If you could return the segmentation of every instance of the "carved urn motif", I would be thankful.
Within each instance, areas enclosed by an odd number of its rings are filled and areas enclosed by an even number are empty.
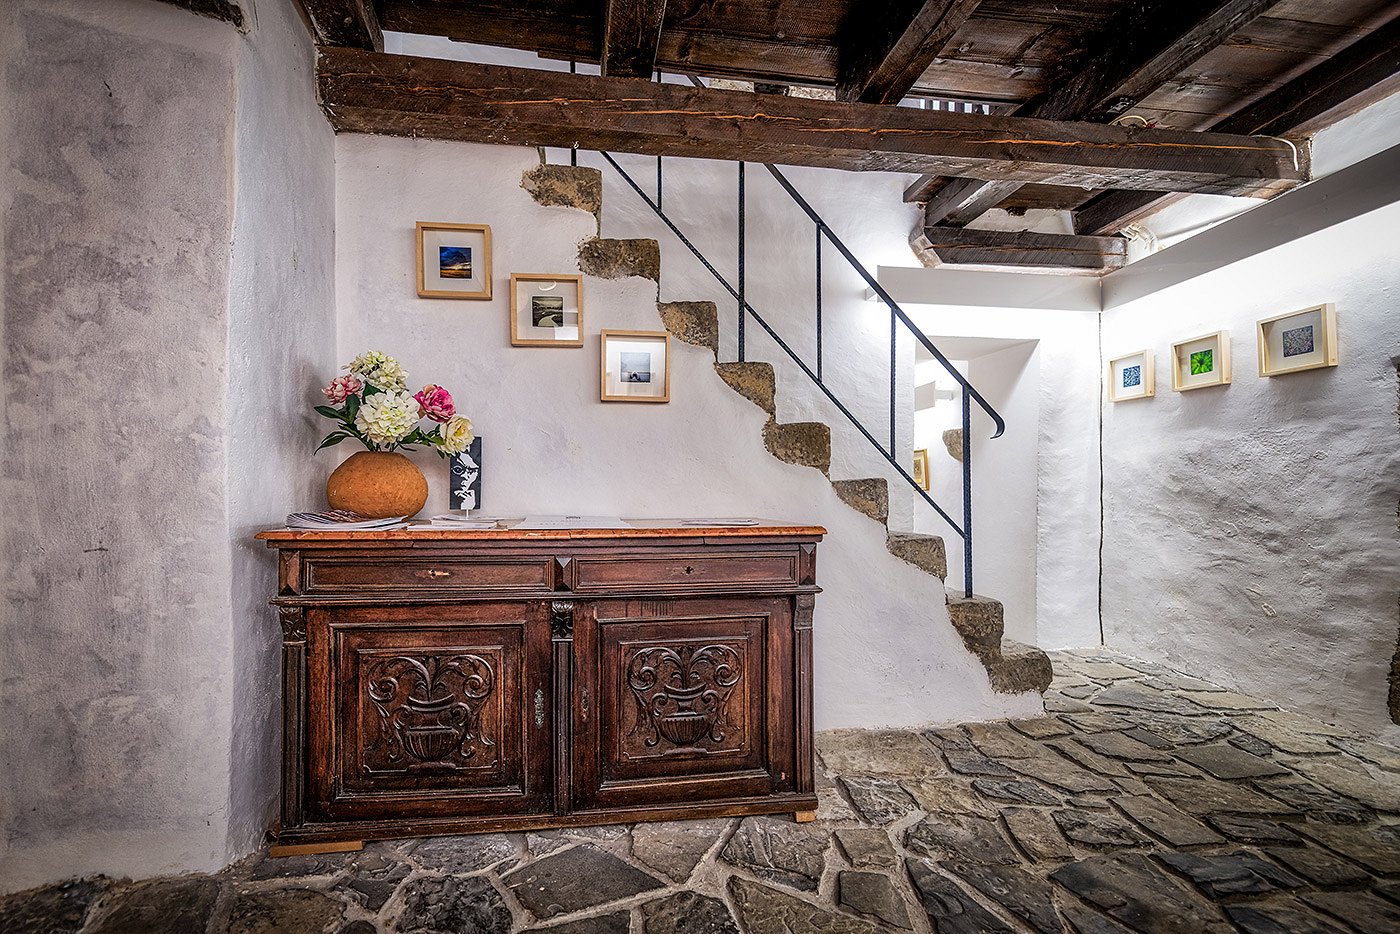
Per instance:
[[[698,647],[689,645],[649,647],[636,651],[627,667],[628,684],[639,706],[640,722],[651,734],[644,742],[649,747],[656,747],[662,738],[679,747],[695,746],[707,739],[721,743],[726,725],[726,703],[741,678],[742,665],[739,654],[729,645],[710,644]]]
[[[387,761],[413,766],[453,765],[455,760],[470,760],[480,748],[495,745],[480,729],[480,706],[493,690],[496,675],[488,659],[473,655],[397,657],[381,662],[369,678],[366,691],[378,715],[381,731],[380,743]]]

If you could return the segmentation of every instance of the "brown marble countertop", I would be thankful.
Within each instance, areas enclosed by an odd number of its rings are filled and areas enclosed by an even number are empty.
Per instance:
[[[337,530],[269,529],[254,536],[274,547],[279,543],[303,541],[322,541],[536,540],[668,538],[695,537],[716,538],[720,537],[823,536],[827,530],[817,525],[797,525],[769,520],[759,520],[755,525],[733,526],[682,525],[682,519],[624,519],[630,528],[532,529],[515,529],[524,519],[505,519],[495,529],[453,529],[423,525],[385,530]]]

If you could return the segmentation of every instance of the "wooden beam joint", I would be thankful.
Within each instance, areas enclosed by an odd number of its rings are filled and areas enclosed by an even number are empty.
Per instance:
[[[1126,240],[1116,237],[1094,237],[1021,231],[999,231],[960,227],[926,226],[911,246],[924,262],[934,259],[941,264],[1005,266],[1020,268],[1053,268],[1095,273],[1103,273],[1123,266],[1126,261]]]

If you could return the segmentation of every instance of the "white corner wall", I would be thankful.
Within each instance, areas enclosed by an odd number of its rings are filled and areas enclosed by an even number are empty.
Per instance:
[[[1156,398],[1104,406],[1105,527],[1103,613],[1107,644],[1368,732],[1400,733],[1388,720],[1386,678],[1397,641],[1400,558],[1396,513],[1400,492],[1400,430],[1397,426],[1397,357],[1400,353],[1400,253],[1395,236],[1400,207],[1394,204],[1104,313],[1104,359],[1146,347],[1157,352]],[[1324,302],[1337,304],[1341,366],[1274,378],[1257,376],[1255,321]],[[1233,385],[1178,394],[1170,389],[1170,344],[1221,328],[1231,331]]]

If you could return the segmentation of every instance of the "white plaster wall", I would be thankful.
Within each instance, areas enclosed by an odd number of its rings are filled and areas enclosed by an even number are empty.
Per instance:
[[[1394,235],[1400,207],[1392,205],[1105,313],[1104,359],[1149,346],[1158,354],[1156,399],[1104,406],[1105,537],[1104,542],[1104,621],[1107,643],[1313,714],[1372,732],[1399,733],[1386,716],[1386,675],[1396,646],[1400,551],[1397,547],[1396,506],[1400,493],[1400,433],[1397,429],[1395,360],[1400,351],[1400,318],[1394,311],[1400,287],[1400,249]],[[1257,377],[1255,320],[1324,302],[1337,303],[1341,366],[1275,378]],[[1232,333],[1233,385],[1176,394],[1170,389],[1169,344],[1224,327]]]
[[[235,70],[233,28],[162,4],[124,1],[98,5],[28,0],[6,6],[4,74],[5,122],[0,128],[6,209],[4,219],[3,469],[0,496],[6,511],[0,546],[6,596],[0,650],[0,739],[5,851],[0,858],[0,892],[90,871],[140,874],[220,867],[225,858],[229,777],[230,609],[223,439]]]
[[[275,556],[252,535],[281,521],[289,510],[320,504],[324,495],[322,465],[311,456],[320,426],[310,406],[322,401],[316,389],[327,371],[335,367],[334,272],[334,135],[316,103],[313,44],[292,0],[242,0],[252,29],[239,40],[235,156],[235,203],[228,326],[228,390],[225,409],[229,548],[232,562],[232,707],[228,850],[231,859],[258,847],[277,808],[280,768],[280,626],[267,601],[275,589]]]
[[[760,443],[764,413],[731,391],[712,370],[709,352],[673,340],[672,402],[663,406],[598,403],[598,330],[603,327],[660,330],[655,285],[647,280],[585,280],[586,345],[583,349],[511,348],[508,335],[508,275],[513,271],[576,271],[576,242],[594,233],[594,218],[576,210],[538,206],[520,187],[521,174],[539,161],[533,150],[347,135],[337,137],[337,296],[341,359],[373,346],[399,356],[416,384],[433,381],[449,386],[484,438],[484,509],[491,513],[562,512],[646,516],[755,514],[825,524],[831,532],[819,551],[819,581],[825,589],[816,610],[817,727],[909,725],[1025,714],[1041,709],[1037,696],[994,696],[981,666],[963,647],[947,620],[940,583],[886,553],[883,528],[841,503],[819,472],[780,463]],[[492,224],[495,297],[491,302],[417,299],[414,284],[413,233],[417,219]],[[416,457],[430,477],[429,511],[446,507],[445,465],[429,454]],[[636,231],[605,226],[604,235],[633,236]],[[616,198],[616,181],[608,180],[605,198]],[[335,457],[323,455],[328,473]]]

